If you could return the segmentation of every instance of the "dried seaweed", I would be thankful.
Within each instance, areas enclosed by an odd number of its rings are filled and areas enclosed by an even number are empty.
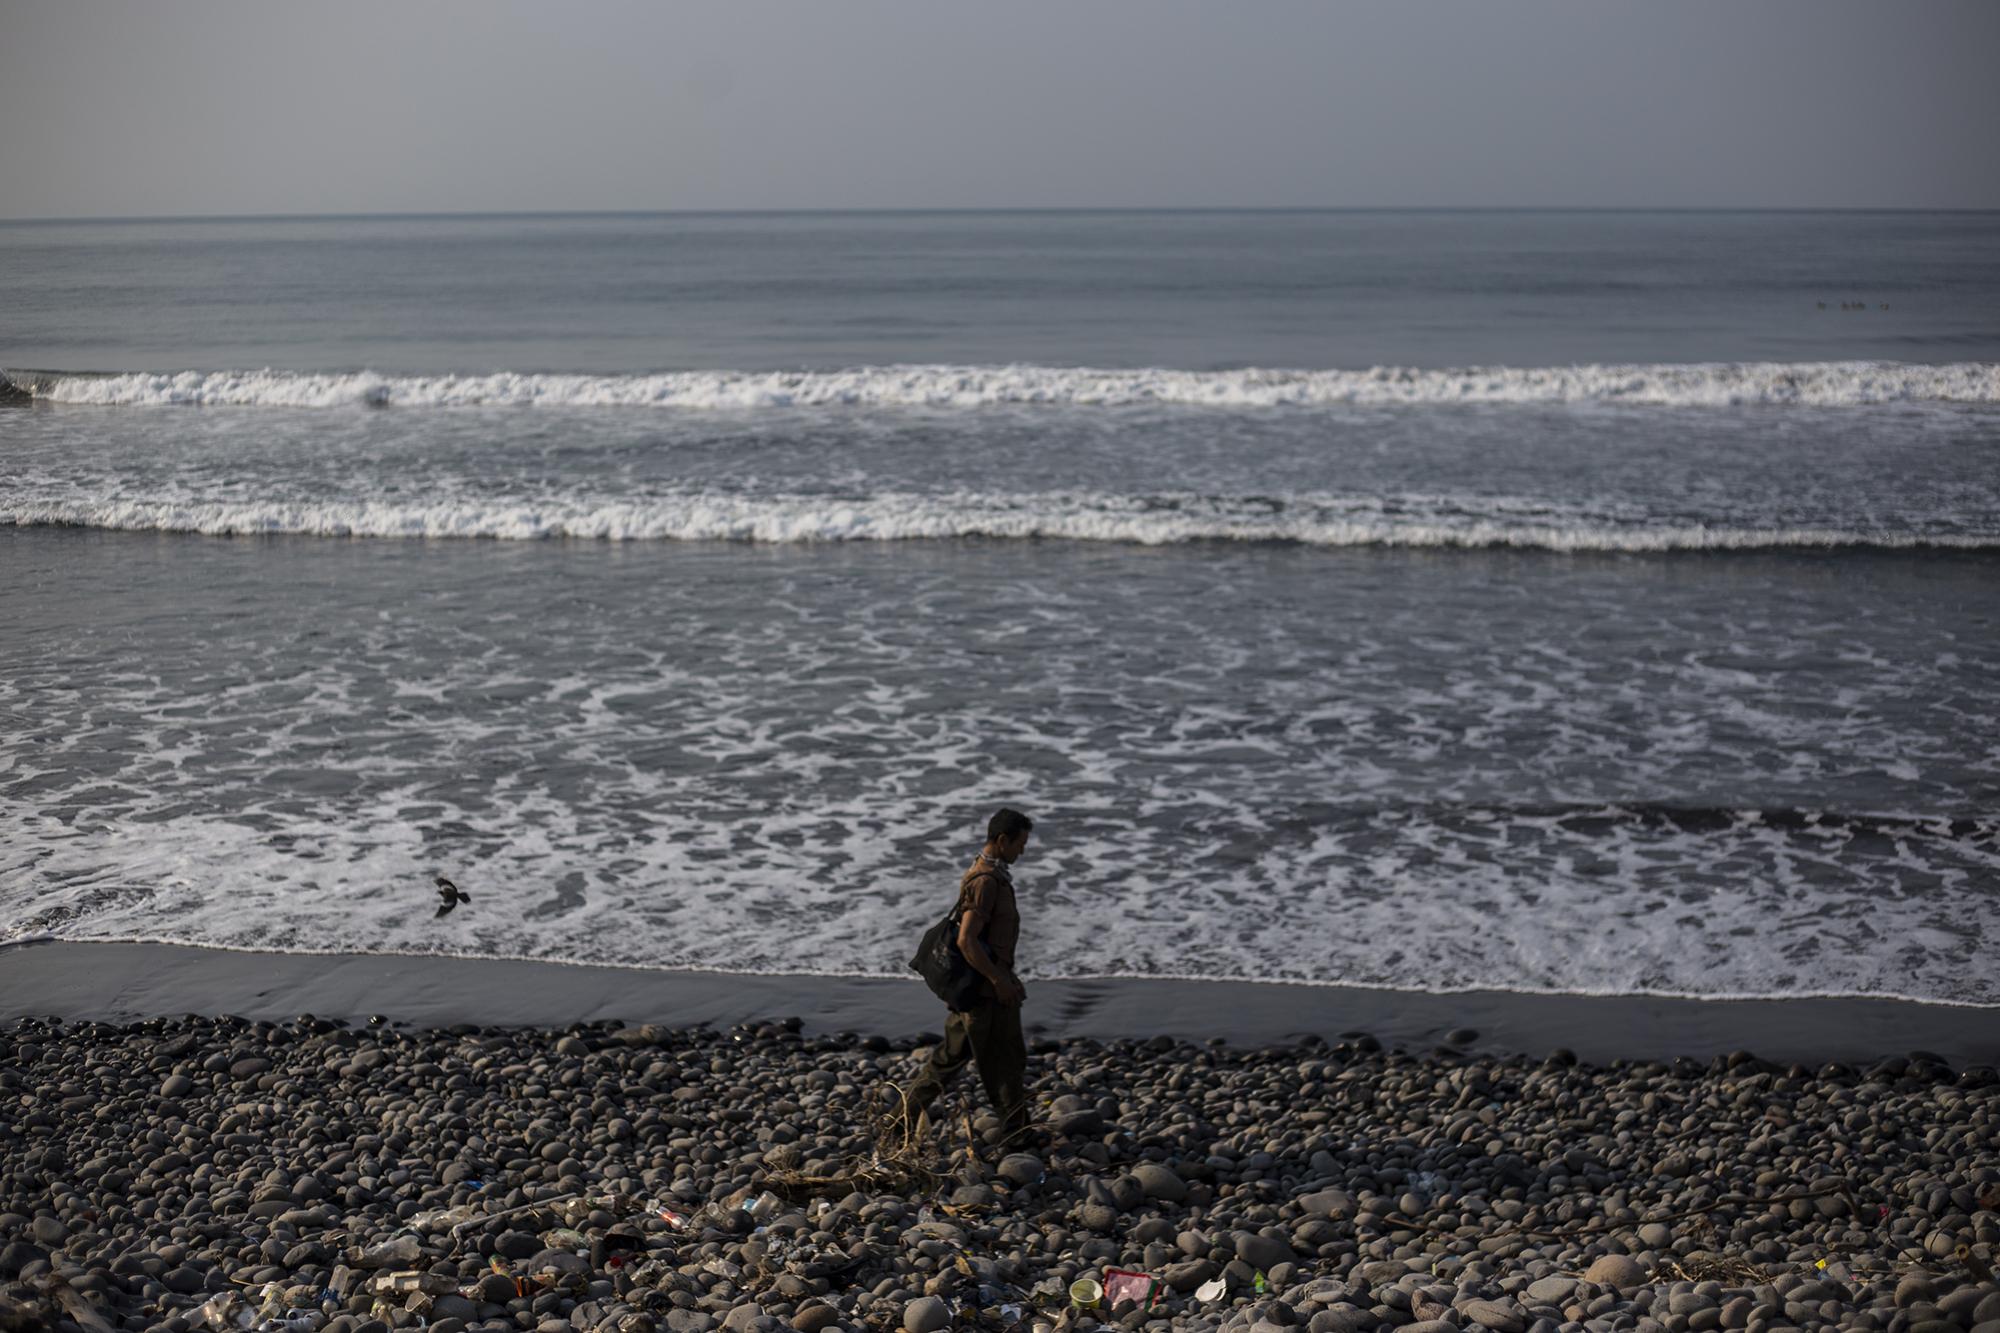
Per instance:
[[[1716,1281],[1735,1286],[1752,1286],[1770,1282],[1773,1276],[1763,1267],[1736,1257],[1700,1253],[1686,1256],[1666,1258],[1655,1266],[1655,1278],[1694,1282]]]
[[[841,1197],[854,1192],[922,1196],[936,1193],[951,1176],[949,1157],[924,1131],[927,1122],[921,1112],[913,1114],[906,1093],[897,1088],[893,1096],[877,1104],[870,1116],[867,1126],[874,1151],[866,1158],[849,1158],[832,1171],[812,1175],[796,1169],[775,1171],[766,1176],[765,1187],[795,1203],[814,1197]],[[974,1153],[969,1121],[965,1152]]]

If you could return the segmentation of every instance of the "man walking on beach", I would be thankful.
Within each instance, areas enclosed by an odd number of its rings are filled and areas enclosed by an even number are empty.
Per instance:
[[[1026,849],[1033,821],[1019,811],[1003,807],[989,820],[986,843],[959,883],[957,946],[980,977],[976,995],[965,1010],[948,1010],[944,1039],[934,1048],[925,1069],[904,1095],[902,1113],[912,1125],[964,1065],[972,1060],[1010,1141],[1025,1139],[1029,1122],[1025,1091],[1026,1049],[1021,1026],[1021,1006],[1026,991],[1013,970],[1020,923],[1010,869]]]

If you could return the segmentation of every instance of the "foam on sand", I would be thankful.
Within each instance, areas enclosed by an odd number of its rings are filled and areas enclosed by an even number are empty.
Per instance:
[[[1007,405],[1124,406],[1167,404],[1225,408],[1305,408],[1343,406],[1612,403],[1668,407],[1796,406],[1843,407],[1922,402],[2000,403],[2000,364],[1972,363],[1930,365],[1858,361],[1811,363],[1772,362],[1441,369],[1380,367],[1364,370],[1249,369],[1210,371],[1003,366],[907,365],[819,371],[719,370],[610,375],[503,372],[479,375],[401,375],[244,370],[88,374],[0,371],[0,379],[33,401],[102,406],[367,407],[581,407],[740,410],[797,407],[960,409]]]

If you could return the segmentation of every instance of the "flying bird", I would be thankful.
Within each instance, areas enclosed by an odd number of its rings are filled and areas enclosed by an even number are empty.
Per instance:
[[[441,918],[451,913],[460,902],[471,902],[470,895],[460,890],[448,879],[440,876],[434,880],[442,901],[435,914],[435,918]]]

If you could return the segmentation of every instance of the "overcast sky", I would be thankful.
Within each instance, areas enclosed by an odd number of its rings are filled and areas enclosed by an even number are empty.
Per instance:
[[[0,217],[417,211],[1104,206],[1559,206],[2000,207],[2000,2],[1816,0],[1486,0],[1482,3],[1087,0],[646,3],[351,0],[323,4],[0,0]]]

